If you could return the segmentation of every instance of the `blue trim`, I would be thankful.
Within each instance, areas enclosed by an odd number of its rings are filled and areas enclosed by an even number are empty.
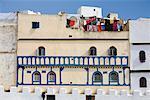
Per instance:
[[[107,74],[107,71],[104,71],[103,74]]]
[[[119,86],[119,75],[116,71],[115,72],[113,68],[113,72],[112,70],[109,74],[109,84],[112,83],[116,83],[116,81]],[[117,80],[113,80],[115,81],[111,80],[111,74],[113,73],[117,74],[118,77]]]
[[[34,85],[47,86],[51,86],[49,85],[54,86],[131,86],[129,84],[125,85],[121,84],[117,85],[119,84],[17,84],[20,85],[31,85],[36,86]]]
[[[18,71],[19,67],[17,67],[17,71],[16,80],[16,86],[17,88],[19,83],[18,82]]]
[[[54,83],[56,84],[56,73],[52,71],[51,71],[47,73],[47,84]],[[53,73],[55,78],[54,81],[52,81],[48,80],[48,75],[51,73]]]
[[[35,70],[32,74],[32,84],[34,84],[34,82],[39,82],[40,85],[41,83],[41,73],[40,72],[36,70],[36,72]],[[39,73],[40,77],[40,80],[38,81],[34,81],[33,77],[34,79],[34,75],[35,73]]]
[[[31,73],[31,71],[27,71],[27,73]]]
[[[125,67],[128,66],[128,56],[93,56],[95,57],[91,56],[93,57],[89,56],[17,56],[17,65],[20,66],[94,66],[92,65],[97,66],[121,66]],[[121,62],[119,65],[118,63],[117,65],[116,60],[117,59],[119,58],[121,61],[119,62]],[[122,59],[126,58],[124,59],[126,59],[126,63],[124,64],[123,65]],[[89,61],[90,58],[93,59],[92,62],[94,64],[90,64]],[[108,58],[109,60],[108,64],[107,65],[105,59]],[[100,64],[100,59],[104,60],[103,61],[103,64]],[[114,59],[115,62],[113,62],[114,64],[113,65],[112,62],[110,59]],[[53,59],[54,59],[54,63],[51,63],[50,60]],[[46,59],[49,59],[49,61],[50,62],[46,63]],[[34,64],[35,63],[34,65],[33,63],[33,59],[32,61],[33,57],[35,60]],[[95,63],[95,60],[98,60],[98,64]],[[73,60],[73,64],[70,64],[71,60]],[[68,59],[68,62],[65,62],[65,59]],[[41,60],[44,60],[44,63],[41,63]],[[60,61],[61,60],[63,60],[63,65]],[[39,64],[38,65],[37,60],[39,60]],[[23,59],[25,59],[26,62],[25,63]],[[57,59],[59,60],[57,63],[56,60]],[[84,63],[87,62],[88,62],[88,64]],[[82,64],[81,62],[80,60],[82,60]],[[28,60],[31,59],[31,61]]]
[[[46,71],[44,70],[42,70],[42,73],[46,73]]]
[[[24,66],[22,69],[22,83],[24,83]]]
[[[97,71],[93,73],[92,78],[92,84],[96,83],[100,83],[103,84],[103,76],[101,72]],[[96,74],[98,73],[101,77],[101,80],[99,81],[94,81],[95,75]]]
[[[63,71],[64,67],[60,67],[60,84],[62,84],[62,79],[61,72]]]
[[[89,68],[84,68],[87,72],[87,84],[89,84]]]
[[[125,85],[125,68],[123,68],[123,81]]]

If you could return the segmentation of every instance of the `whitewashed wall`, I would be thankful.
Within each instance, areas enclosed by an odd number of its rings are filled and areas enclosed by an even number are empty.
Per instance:
[[[150,43],[150,18],[148,19],[144,19],[140,18],[142,19],[134,20],[129,21],[129,31],[130,43]]]
[[[134,90],[141,90],[143,92],[146,90],[150,90],[150,78],[149,78],[150,76],[150,72],[145,73],[141,72],[139,73],[131,73],[131,89]],[[145,77],[147,81],[147,88],[140,88],[140,84],[139,81],[141,77]]]
[[[17,40],[16,42],[17,30],[17,17],[16,13],[0,13],[0,85],[6,86],[5,87],[5,89],[9,89],[9,87],[16,84],[16,46]]]
[[[112,90],[106,91],[108,92],[98,89],[96,94],[95,95],[95,100],[149,100],[150,96],[150,91],[146,91],[145,93],[140,92],[142,91],[136,91],[138,90],[128,93],[130,92],[128,92],[124,90],[120,91]],[[41,98],[42,90],[39,88],[35,88],[35,92],[31,92],[30,88],[25,88],[25,87],[23,88],[21,93],[18,93],[18,89],[16,87],[12,87],[10,91],[11,92],[4,92],[4,90],[2,86],[0,88],[0,99],[3,100],[43,100],[42,96]],[[47,91],[46,95],[55,95],[55,100],[86,100],[86,95],[92,95],[91,92],[92,91],[88,89],[87,88],[83,94],[81,94],[78,92],[81,90],[76,89],[72,89],[72,93],[70,94],[66,94],[66,92],[65,88],[60,88],[59,92],[56,94],[54,89],[52,88],[48,88]],[[46,98],[44,99],[46,100]]]
[[[78,12],[76,13],[80,14],[81,17],[83,14],[83,17],[91,17],[95,16],[99,18],[102,18],[102,8],[95,7],[85,6],[81,6],[78,10]],[[95,10],[94,11],[94,9],[95,9]]]
[[[133,70],[150,70],[150,45],[131,45],[130,48],[130,69]],[[144,50],[146,54],[146,61],[142,63],[140,62],[139,57],[139,52],[142,50]]]

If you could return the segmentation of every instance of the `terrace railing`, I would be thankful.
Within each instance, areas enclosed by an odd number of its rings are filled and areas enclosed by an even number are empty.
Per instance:
[[[18,66],[128,66],[128,56],[18,56],[17,58],[17,62]]]

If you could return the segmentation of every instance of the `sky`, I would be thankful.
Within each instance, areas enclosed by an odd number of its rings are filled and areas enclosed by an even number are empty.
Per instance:
[[[119,18],[126,19],[136,19],[140,17],[149,18],[150,18],[150,0],[0,0],[0,12],[13,12],[25,10],[32,10],[36,12],[40,12],[44,14],[44,13],[49,14],[56,14],[60,11],[64,11],[68,13],[77,13],[77,9],[81,6],[94,6],[102,8],[103,12],[103,16],[107,16],[107,14],[111,12],[115,12],[119,14]]]

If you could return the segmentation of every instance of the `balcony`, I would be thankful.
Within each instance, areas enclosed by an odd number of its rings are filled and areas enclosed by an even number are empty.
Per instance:
[[[20,66],[125,66],[123,67],[128,66],[128,56],[93,56],[95,57],[87,56],[18,56],[17,59],[17,65]]]

